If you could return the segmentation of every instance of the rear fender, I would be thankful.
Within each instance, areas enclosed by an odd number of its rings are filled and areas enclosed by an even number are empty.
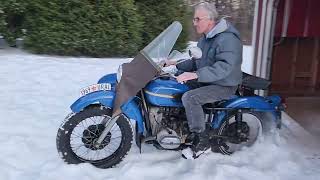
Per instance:
[[[242,97],[234,98],[229,100],[225,103],[223,105],[224,108],[239,109],[251,109],[252,111],[261,112],[271,112],[274,116],[277,124],[279,124],[279,120],[280,122],[281,120],[279,116],[279,111],[280,111],[278,107],[280,104],[281,100],[279,96],[270,96],[266,97],[256,96],[252,96],[248,97]],[[224,111],[219,111],[214,118],[212,125],[213,128],[219,128],[222,124],[228,112]]]

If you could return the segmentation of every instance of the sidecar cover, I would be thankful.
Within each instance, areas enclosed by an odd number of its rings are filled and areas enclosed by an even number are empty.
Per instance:
[[[145,87],[148,82],[152,80],[155,76],[161,73],[161,68],[159,65],[161,61],[167,59],[177,39],[182,30],[182,26],[179,22],[175,21],[149,44],[145,48],[139,52],[135,58],[129,63],[124,63],[122,66],[122,76],[120,81],[117,85],[116,90],[116,98],[114,102],[113,117],[121,113],[121,106],[137,94],[141,89]]]

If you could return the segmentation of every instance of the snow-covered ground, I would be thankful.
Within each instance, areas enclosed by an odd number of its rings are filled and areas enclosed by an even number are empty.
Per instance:
[[[133,180],[150,179],[154,180],[177,179],[189,180],[208,179],[227,180],[231,179],[248,180],[254,179],[265,180],[294,180],[309,179],[316,180],[320,179],[320,149],[319,140],[313,137],[284,113],[283,118],[283,128],[271,138],[262,140],[252,147],[228,156],[212,153],[202,156],[196,160],[186,160],[181,158],[179,152],[157,150],[151,145],[143,145],[142,149],[143,153],[140,155],[135,145],[123,162],[115,168],[105,170],[96,168],[88,164],[72,165],[66,165],[58,156],[55,144],[56,133],[61,122],[70,111],[69,106],[79,97],[79,88],[95,83],[104,74],[115,72],[119,64],[130,61],[130,59],[118,59],[114,58],[106,59],[59,57],[34,55],[19,51],[7,50],[0,50],[0,180],[7,180],[112,180],[118,179]]]

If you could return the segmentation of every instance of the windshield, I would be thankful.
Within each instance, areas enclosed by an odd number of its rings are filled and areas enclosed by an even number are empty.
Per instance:
[[[166,60],[168,57],[170,53],[182,30],[182,26],[180,22],[175,21],[166,29],[159,35],[140,52],[158,69],[161,70],[161,68],[159,65],[162,60]]]
[[[178,22],[174,22],[141,51],[137,55],[130,63],[126,63],[122,64],[122,75],[120,80],[116,88],[116,99],[114,100],[113,117],[121,113],[121,106],[125,103],[131,98],[135,96],[142,88],[156,76],[161,72],[163,72],[158,64],[161,60],[165,60],[168,56],[174,45],[179,35],[182,30],[182,25]]]

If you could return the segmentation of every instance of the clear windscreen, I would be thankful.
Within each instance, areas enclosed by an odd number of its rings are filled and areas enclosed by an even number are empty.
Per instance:
[[[179,22],[175,21],[166,29],[142,50],[142,54],[144,54],[148,60],[153,62],[151,63],[156,66],[157,66],[158,69],[161,69],[160,65],[162,61],[167,59],[168,57],[182,30],[182,26]]]

